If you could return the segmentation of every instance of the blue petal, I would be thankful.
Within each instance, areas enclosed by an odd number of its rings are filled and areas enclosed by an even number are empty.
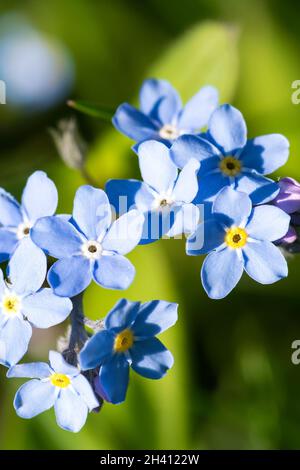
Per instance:
[[[268,241],[262,241],[254,243],[247,243],[243,249],[243,253],[245,261],[245,269],[249,276],[261,284],[271,284],[287,276],[288,272],[287,262],[278,248]]]
[[[172,210],[161,211],[157,210],[150,211],[144,214],[145,218],[142,235],[140,243],[142,245],[151,243],[158,240],[165,235],[168,236],[172,236],[172,229],[174,224],[176,220],[176,216],[180,213],[182,206],[180,205],[176,205],[170,209]],[[176,231],[178,227],[176,225],[173,230]],[[180,223],[180,219],[179,217],[178,223]],[[187,209],[187,213],[189,212]]]
[[[250,199],[248,195],[244,193],[234,190],[230,187],[225,187],[227,188],[222,189],[215,200],[213,204],[213,210],[214,216],[224,223],[229,226],[234,224],[238,226],[246,222],[251,212],[252,208],[252,204]]]
[[[132,282],[134,278],[135,274],[135,269],[131,262],[127,259],[121,255],[114,255],[106,256],[103,255],[100,259],[96,261],[94,265],[93,276],[94,280],[103,287],[113,289],[127,289]]]
[[[107,315],[105,319],[105,328],[112,331],[114,333],[118,333],[123,330],[131,326],[131,325],[135,320],[138,314],[140,306],[140,302],[132,302],[125,299],[121,299]]]
[[[136,207],[143,212],[151,208],[154,199],[153,192],[151,192],[146,184],[140,181],[130,179],[132,180],[109,180],[106,184],[105,188],[111,204],[114,208],[117,214],[123,214]]]
[[[0,228],[0,262],[2,262],[8,260],[10,256],[14,251],[16,248],[18,241],[16,234],[11,231],[4,228]]]
[[[157,127],[151,119],[143,113],[130,105],[128,103],[124,103],[118,107],[112,121],[116,129],[130,138],[138,142],[148,139],[155,138],[157,131]]]
[[[111,211],[108,198],[103,190],[94,188],[88,185],[80,187],[77,191],[74,199],[73,216],[75,223],[82,233],[90,240],[97,240],[97,238],[107,230],[111,223]]]
[[[224,153],[234,153],[238,150],[243,148],[247,141],[247,128],[243,117],[239,110],[228,104],[224,104],[215,110],[210,119],[208,126],[209,134],[218,145],[222,149]]]
[[[227,296],[237,284],[242,276],[244,265],[243,261],[239,257],[236,250],[226,248],[221,251],[214,251],[209,254],[204,261],[201,272],[201,277],[203,286],[209,297],[213,299],[221,299]]]
[[[47,363],[39,362],[30,363],[22,364],[15,365],[10,368],[7,373],[7,377],[10,378],[14,377],[15,378],[48,378],[52,373],[51,369]]]
[[[199,161],[191,159],[184,167],[180,173],[177,180],[173,191],[172,196],[177,201],[188,203],[192,202],[196,196],[199,188],[197,176],[198,171],[200,166]]]
[[[125,399],[128,386],[129,378],[129,365],[124,355],[122,354],[115,354],[111,359],[101,366],[99,374],[99,378],[103,391],[109,402],[116,404],[123,402]]]
[[[277,134],[271,134],[262,136],[249,140],[240,157],[245,167],[251,168],[255,169],[258,173],[264,174],[268,174],[272,173],[286,163],[289,153],[289,142],[283,135]]]
[[[218,91],[215,87],[211,86],[205,86],[200,89],[200,91],[189,100],[184,107],[180,115],[179,122],[179,127],[182,129],[186,129],[195,131],[202,128],[207,125],[209,119],[212,113],[217,107],[219,98]]]
[[[248,172],[242,173],[242,175],[235,180],[235,189],[249,194],[253,204],[263,204],[268,202],[274,199],[279,192],[279,187],[277,183],[270,179],[258,174],[254,169],[252,172]]]
[[[181,107],[181,102],[178,94],[171,84],[165,80],[148,79],[144,81],[140,91],[140,105],[141,111],[155,120],[166,119],[166,123],[171,123],[173,117],[176,116]],[[164,101],[164,105],[160,110],[160,105],[163,99]]]
[[[0,222],[3,226],[7,226],[16,227],[21,223],[22,223],[23,219],[21,212],[19,203],[15,199],[13,196],[1,188],[0,189]]]
[[[86,421],[88,412],[88,408],[84,400],[74,391],[68,387],[69,388],[61,389],[61,390],[57,399],[55,402],[54,406],[57,424],[63,429],[68,431],[75,432],[79,432],[84,425]]]
[[[56,296],[50,288],[45,288],[22,299],[22,312],[28,319],[33,326],[37,328],[48,328],[58,324],[64,321],[70,313],[72,309],[72,303],[70,299]]]
[[[166,330],[175,324],[178,318],[178,304],[159,300],[155,300],[149,302],[143,303],[140,308],[137,316],[132,327],[134,334],[139,340],[148,338],[159,334]]]
[[[189,160],[193,158],[201,162],[201,169],[202,167],[202,162],[205,161],[206,172],[216,167],[216,161],[219,162],[219,158],[220,152],[214,145],[204,138],[191,135],[183,135],[177,139],[173,144],[170,149],[170,155],[175,164],[180,168],[182,168],[186,165]],[[218,157],[218,160],[214,160],[213,167],[207,166],[207,162],[210,163],[211,161],[211,157]]]
[[[209,202],[213,201],[222,188],[230,186],[230,181],[228,177],[223,176],[220,172],[216,173],[207,174],[202,176],[201,171],[201,167],[198,174],[199,186],[199,190],[197,195],[193,203],[198,203]]]
[[[197,228],[200,216],[200,212],[198,207],[193,204],[183,204],[174,214],[174,222],[171,227],[166,234],[166,236],[171,237],[175,237],[184,234],[193,233]]]
[[[57,373],[65,374],[70,376],[73,377],[77,376],[79,374],[79,370],[75,367],[66,362],[62,355],[62,354],[59,353],[55,351],[50,351],[49,354],[49,358],[50,364],[52,369]]]
[[[64,258],[70,256],[80,251],[83,240],[80,234],[73,225],[64,218],[57,216],[47,217],[39,219],[31,231],[31,237],[35,244],[44,250],[48,254],[56,258]]]
[[[0,363],[8,367],[16,364],[24,356],[27,351],[29,343],[32,333],[32,328],[28,322],[17,317],[14,317],[6,321],[7,322],[0,328]]]
[[[32,418],[45,411],[51,408],[54,404],[56,397],[56,391],[54,386],[49,382],[43,382],[39,380],[34,379],[22,385],[17,392],[15,396],[14,403],[14,407],[18,416],[28,419]]]
[[[103,330],[95,334],[86,342],[84,346],[80,352],[79,359],[80,365],[82,370],[88,370],[93,369],[102,364],[106,360],[113,354],[114,337],[112,333],[108,331]]]
[[[179,95],[175,89],[171,88],[169,93],[165,96],[160,99],[157,105],[157,119],[164,124],[171,124],[175,121],[176,122],[178,115],[182,108],[182,103]]]
[[[30,238],[25,238],[20,242],[9,263],[7,272],[15,292],[19,294],[27,294],[38,291],[45,279],[47,270],[47,262],[46,257],[42,250],[33,243]]]
[[[159,193],[173,189],[174,184],[178,174],[177,168],[170,158],[170,153],[168,147],[160,142],[159,142],[153,140],[141,143],[138,148],[140,170],[144,181],[156,191]]]
[[[136,341],[130,351],[132,362],[131,366],[133,370],[144,377],[152,379],[158,379],[162,378],[173,365],[174,360],[172,355],[157,338],[150,338],[143,341]]]
[[[123,255],[127,254],[137,246],[141,239],[144,221],[144,217],[142,213],[136,210],[131,210],[117,219],[112,225],[103,239],[102,246],[104,250],[111,251]]]
[[[22,195],[22,208],[30,221],[34,222],[39,218],[45,216],[52,216],[56,211],[58,200],[58,195],[56,187],[52,180],[47,177],[47,174],[41,171],[35,171],[28,179]]]
[[[290,216],[280,209],[274,206],[269,205],[254,207],[250,220],[246,226],[246,230],[250,237],[261,240],[275,241],[285,236],[288,231],[290,223]]]
[[[88,407],[90,411],[91,411],[99,406],[99,403],[88,380],[81,374],[72,379],[72,385],[76,391],[84,401]]]
[[[201,254],[205,254],[215,249],[224,243],[225,233],[223,226],[215,219],[211,219],[203,222],[199,225],[195,233],[190,236],[187,241],[186,246],[186,251],[188,255],[193,256],[197,256]]]
[[[0,268],[0,298],[2,297],[5,292],[7,288],[6,282],[4,281],[4,277],[3,272]]]
[[[89,259],[79,256],[75,256],[67,258],[59,260],[53,264],[48,273],[47,279],[55,294],[64,297],[72,297],[85,290],[90,283],[92,278]]]

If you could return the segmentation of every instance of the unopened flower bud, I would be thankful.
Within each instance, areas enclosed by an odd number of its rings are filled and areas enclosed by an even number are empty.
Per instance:
[[[66,165],[71,168],[76,169],[82,169],[84,165],[85,158],[87,149],[87,145],[82,138],[79,132],[76,120],[73,118],[66,119],[59,121],[57,129],[50,129],[50,132],[53,138],[60,156]]]

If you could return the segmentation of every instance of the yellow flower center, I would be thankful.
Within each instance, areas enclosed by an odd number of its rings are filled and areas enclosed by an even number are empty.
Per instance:
[[[21,304],[19,297],[13,294],[9,294],[4,297],[2,301],[2,308],[5,313],[11,315],[17,314],[19,312]]]
[[[233,227],[229,229],[228,229],[226,234],[225,237],[225,243],[230,247],[235,249],[243,247],[247,242],[248,236],[247,232],[243,229],[238,227]]]
[[[114,346],[114,351],[117,352],[124,352],[131,348],[133,344],[134,340],[133,334],[131,330],[130,329],[126,329],[121,332],[115,337]]]
[[[53,385],[60,388],[65,388],[69,386],[71,382],[70,378],[67,375],[58,373],[53,373],[50,378],[50,380],[52,384]]]
[[[222,173],[227,176],[235,176],[240,173],[242,166],[241,161],[231,156],[229,156],[222,159],[219,165],[219,167]]]

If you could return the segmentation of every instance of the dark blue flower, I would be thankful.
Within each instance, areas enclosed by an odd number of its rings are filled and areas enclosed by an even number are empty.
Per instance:
[[[122,299],[115,306],[106,317],[104,323],[104,330],[97,333],[86,343],[80,354],[80,363],[83,370],[90,370],[100,366],[99,375],[99,385],[96,389],[101,390],[103,398],[115,404],[125,401],[129,378],[129,367],[142,376],[152,379],[161,379],[173,365],[173,358],[171,354],[155,336],[175,324],[177,317],[177,304],[160,301],[153,301],[142,304],[138,302],[132,302]]]
[[[247,140],[247,128],[242,114],[235,108],[227,104],[216,109],[209,120],[206,138],[194,136],[182,136],[172,145],[171,154],[174,161],[180,169],[192,158],[200,160],[201,164],[198,174],[200,184],[196,202],[212,201],[220,190],[225,186],[230,186],[234,189],[247,193],[251,197],[253,204],[261,204],[269,201],[277,195],[279,188],[272,180],[263,176],[273,172],[286,163],[289,153],[289,142],[285,137],[279,134],[271,134]]]
[[[181,135],[199,133],[202,128],[207,125],[208,120],[211,114],[218,104],[218,92],[213,86],[205,86],[183,107],[179,96],[176,90],[165,80],[149,79],[144,81],[140,93],[140,111],[127,103],[120,105],[113,118],[113,123],[117,130],[138,142],[150,139],[160,140],[170,143]]]

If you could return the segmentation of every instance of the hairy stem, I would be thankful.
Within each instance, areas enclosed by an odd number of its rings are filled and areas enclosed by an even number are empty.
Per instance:
[[[77,355],[84,345],[88,338],[84,323],[83,300],[83,293],[81,293],[76,296],[72,298],[73,308],[70,315],[71,321],[71,330],[68,348],[63,352],[64,357],[70,364],[77,365],[78,362]]]

